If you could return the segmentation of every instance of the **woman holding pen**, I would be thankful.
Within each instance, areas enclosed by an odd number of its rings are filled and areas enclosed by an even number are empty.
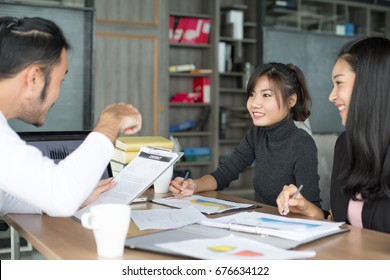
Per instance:
[[[303,193],[297,195],[294,199],[290,199],[297,190],[295,185],[286,185],[276,201],[281,214],[286,215],[289,211],[321,219],[325,218],[341,222],[345,221],[356,227],[362,227],[384,232],[390,233],[390,220],[388,216],[390,209],[390,66],[390,39],[378,37],[366,37],[357,39],[345,45],[341,50],[332,72],[333,87],[329,99],[339,110],[342,123],[347,129],[339,137],[335,146],[334,161],[331,182],[331,212],[324,211],[306,199]]]
[[[310,115],[311,100],[303,74],[299,68],[291,64],[273,63],[267,63],[256,68],[248,81],[247,90],[247,109],[253,121],[253,127],[249,129],[245,137],[225,162],[213,172],[196,179],[177,177],[171,184],[170,189],[176,197],[188,196],[196,192],[215,190],[219,191],[229,186],[232,181],[237,179],[242,172],[255,161],[255,173],[253,181],[257,201],[271,205],[276,205],[275,201],[284,184],[303,184],[302,193],[314,204],[320,206],[319,177],[317,171],[317,149],[313,138],[305,131],[296,127],[293,121],[305,121]]]

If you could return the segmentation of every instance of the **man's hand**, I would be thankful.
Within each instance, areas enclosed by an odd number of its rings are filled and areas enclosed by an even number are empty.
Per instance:
[[[106,107],[102,112],[94,130],[94,131],[99,132],[107,136],[113,144],[119,134],[125,134],[129,135],[137,133],[141,129],[142,123],[142,117],[140,113],[137,108],[130,104],[120,103],[112,104]]]
[[[95,188],[87,199],[82,205],[80,208],[82,208],[92,203],[98,199],[102,193],[103,193],[111,189],[115,186],[115,182],[111,179],[113,178],[109,178],[101,180]]]

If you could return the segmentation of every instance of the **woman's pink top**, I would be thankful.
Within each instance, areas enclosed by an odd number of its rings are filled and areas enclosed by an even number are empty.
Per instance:
[[[362,211],[364,203],[361,199],[362,199],[360,192],[356,197],[356,198],[360,200],[354,200],[350,199],[348,209],[348,220],[352,226],[363,228],[362,221]]]

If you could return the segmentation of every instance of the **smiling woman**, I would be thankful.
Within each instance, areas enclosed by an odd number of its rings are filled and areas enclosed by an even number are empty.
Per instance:
[[[344,60],[338,60],[335,65],[333,69],[332,77],[333,83],[333,87],[329,99],[332,102],[334,102],[340,113],[342,120],[342,124],[345,126],[347,118],[349,105],[355,80],[355,74],[348,63]]]
[[[283,104],[282,108],[279,107],[281,102],[280,97],[274,89],[274,82],[270,80],[267,76],[263,76],[258,79],[252,92],[249,96],[247,102],[247,108],[252,118],[253,122],[256,126],[269,126],[274,124],[287,117],[289,112],[289,108]],[[296,99],[296,94],[294,94],[289,98],[290,104],[295,105]]]
[[[332,74],[333,86],[329,99],[339,109],[342,123],[346,127],[346,131],[340,135],[336,142],[335,149],[330,191],[330,198],[332,214],[330,217],[336,221],[347,222],[354,226],[367,228],[390,233],[390,220],[387,214],[390,210],[390,82],[389,78],[390,68],[390,39],[378,37],[363,37],[347,43],[341,50],[334,66]],[[324,217],[324,212],[316,206],[306,200],[305,195],[299,196],[292,203],[290,198],[296,189],[296,185],[286,187],[277,200],[280,213],[287,203],[291,211],[320,219]]]
[[[197,192],[212,190],[223,190],[249,166],[254,165],[255,171],[253,185],[256,195],[256,199],[260,202],[271,205],[276,205],[276,199],[283,186],[292,183],[306,186],[302,191],[315,205],[320,205],[319,187],[318,183],[319,179],[317,171],[317,149],[313,139],[307,132],[295,126],[294,121],[304,121],[309,117],[310,113],[311,100],[303,74],[299,68],[290,64],[274,63],[262,64],[255,69],[248,82],[247,89],[247,109],[253,120],[253,127],[249,129],[246,135],[227,160],[215,171],[198,179],[186,179],[179,177],[174,180],[170,188],[174,195],[179,197]]]

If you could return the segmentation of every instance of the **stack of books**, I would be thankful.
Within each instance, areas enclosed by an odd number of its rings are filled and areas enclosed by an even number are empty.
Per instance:
[[[115,146],[114,154],[110,164],[114,177],[130,162],[136,157],[139,151],[142,146],[149,146],[167,149],[172,150],[174,145],[173,141],[160,136],[121,136],[116,139]]]

